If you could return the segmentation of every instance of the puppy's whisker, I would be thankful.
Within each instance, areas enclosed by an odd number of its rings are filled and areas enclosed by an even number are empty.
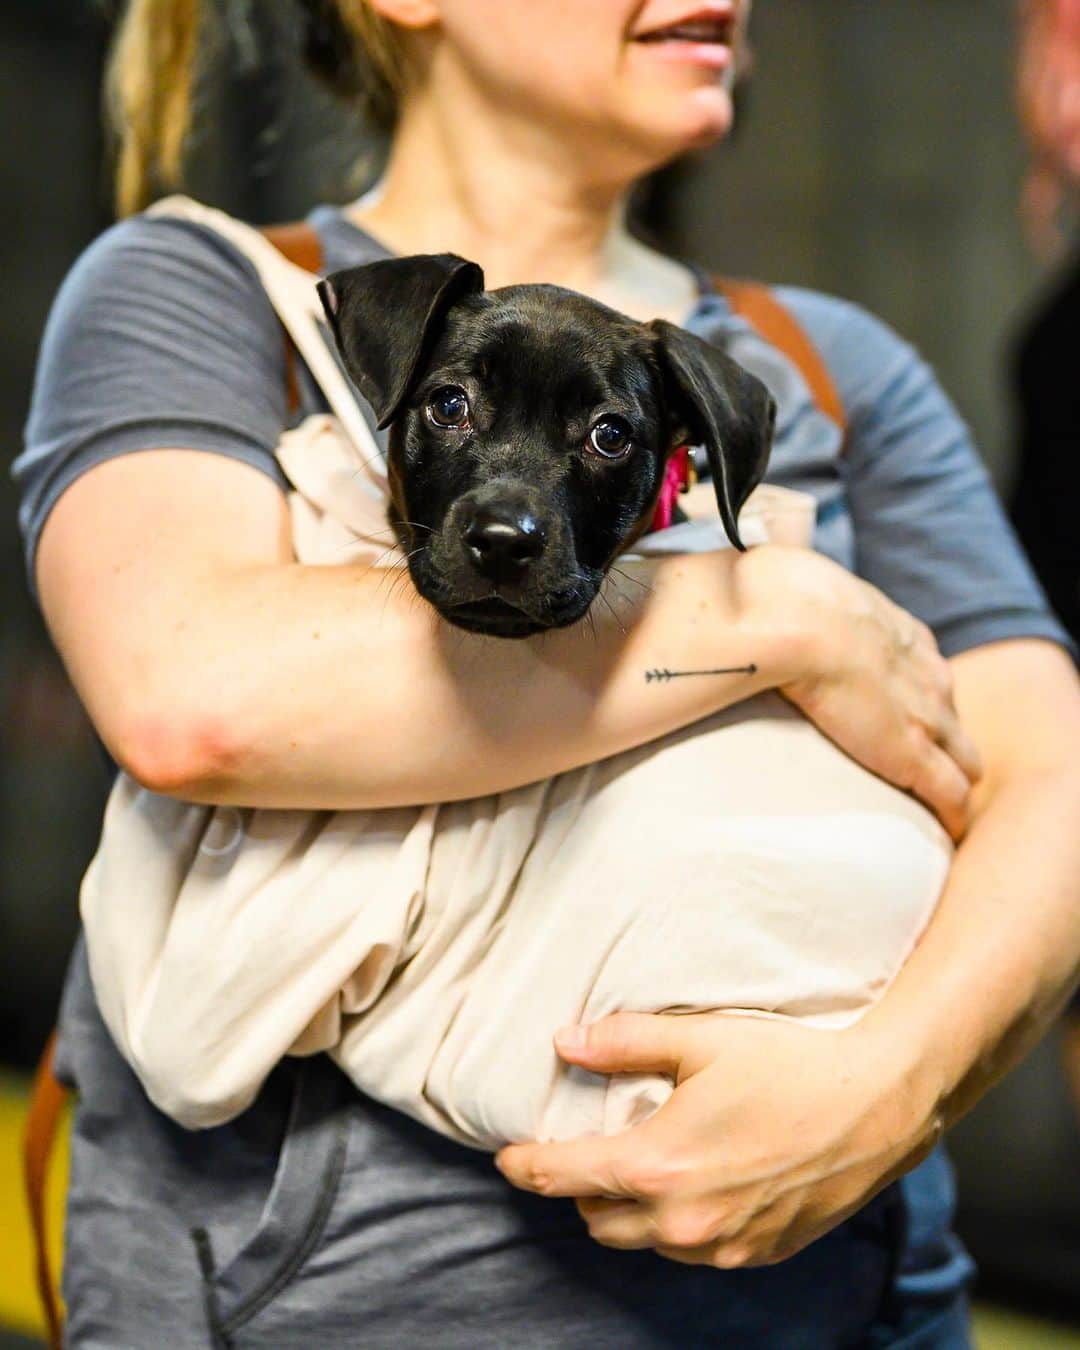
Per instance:
[[[627,595],[614,577],[609,574],[605,579],[605,584],[609,584],[617,601],[622,604],[628,607],[632,607],[634,603],[633,598]],[[651,594],[653,588],[645,585],[644,589],[647,594]],[[623,574],[624,579],[635,580],[632,576],[628,578]]]
[[[383,590],[383,613],[393,593],[396,582],[396,577],[391,569],[385,569],[386,573],[381,579]]]
[[[410,554],[379,570],[382,574],[381,581],[389,583],[384,600],[384,611],[385,605],[393,594],[399,582],[409,577],[408,560],[417,553],[424,551],[422,546],[412,550]]]
[[[369,531],[367,532],[370,537],[376,537],[380,535],[394,533],[393,528],[389,526],[382,529]]]
[[[393,578],[388,593],[388,598],[394,596],[410,579],[407,569],[402,568],[400,569],[395,569],[396,574]]]
[[[653,589],[651,585],[628,573],[613,564],[609,570],[609,574],[616,573],[620,576],[638,586],[643,590],[650,593]]]
[[[409,574],[403,563],[390,568],[384,569],[387,575],[388,584],[385,591],[381,613],[385,615],[386,608],[402,583],[408,580]],[[412,594],[416,594],[415,589]]]
[[[379,568],[383,559],[393,554],[397,549],[397,544],[392,544],[366,564],[372,568]],[[333,559],[356,548],[356,542],[346,542],[330,552],[328,556]],[[364,537],[373,537],[373,532]]]
[[[408,563],[411,558],[424,551],[427,545],[421,545],[380,570],[389,573],[400,573],[408,570]],[[388,549],[380,555],[380,559],[386,557],[394,552],[394,549]]]
[[[373,561],[372,566],[384,570],[389,570],[397,567],[401,565],[401,560],[390,565],[385,569],[381,567],[383,559],[392,556],[396,550],[395,546],[391,546],[386,549]]]
[[[391,591],[397,586],[398,582],[407,583],[412,580],[412,576],[408,566],[409,561],[417,555],[425,551],[427,545],[421,545],[411,551],[394,569],[399,574],[395,581]],[[414,593],[419,596],[414,587]]]
[[[352,477],[357,477],[369,466],[377,463],[385,466],[386,461],[384,457],[381,453],[377,453],[362,460],[360,465],[352,472]]]
[[[342,555],[351,550],[356,546],[352,543],[344,543],[328,553],[328,558],[332,561],[336,560]]]
[[[597,598],[603,602],[610,613],[621,633],[625,638],[627,631],[613,606],[601,587],[597,592]]]

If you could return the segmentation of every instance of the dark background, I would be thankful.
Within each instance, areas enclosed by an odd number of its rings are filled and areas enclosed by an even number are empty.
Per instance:
[[[999,487],[1006,491],[1013,475],[1013,415],[1006,371],[1010,339],[1048,281],[1024,248],[1017,209],[1024,159],[1013,105],[1013,9],[1005,0],[758,0],[755,24],[757,63],[733,143],[660,174],[643,198],[646,223],[671,249],[724,272],[808,285],[858,300],[890,322],[926,354],[970,422]],[[30,1067],[54,1019],[63,968],[75,930],[77,884],[96,842],[105,784],[92,738],[27,596],[11,483],[0,475],[0,978],[0,1064]],[[7,463],[20,449],[38,342],[49,302],[75,256],[112,218],[99,107],[108,16],[89,0],[5,0],[0,9],[0,123],[5,129],[0,185],[3,285],[0,309],[0,427]],[[995,1284],[1080,1310],[1080,1144],[1052,1039],[956,1133],[966,1234]],[[289,4],[268,1],[233,8],[250,17],[222,47],[218,78],[205,82],[189,191],[257,222],[295,218],[320,199],[346,200],[364,185],[350,167],[371,139],[286,63],[267,71],[255,61],[270,25],[289,25]]]

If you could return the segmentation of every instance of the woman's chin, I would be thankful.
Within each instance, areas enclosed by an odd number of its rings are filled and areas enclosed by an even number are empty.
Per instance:
[[[724,138],[731,130],[734,109],[730,93],[721,84],[712,83],[680,92],[676,99],[670,95],[648,106],[643,102],[636,108],[638,125],[653,146],[663,146],[664,158],[670,159],[692,150],[705,148]]]
[[[725,75],[718,79],[702,82],[684,92],[681,102],[684,115],[697,126],[701,136],[724,136],[730,130],[734,114],[733,92],[733,82]]]
[[[695,90],[689,97],[692,107],[688,117],[688,135],[692,136],[694,148],[707,146],[727,136],[732,127],[734,111],[731,93],[724,85],[707,85]]]

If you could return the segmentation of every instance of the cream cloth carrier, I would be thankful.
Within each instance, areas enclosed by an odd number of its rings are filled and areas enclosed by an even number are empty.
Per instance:
[[[190,1128],[219,1124],[244,1111],[281,1057],[326,1051],[361,1090],[465,1144],[493,1150],[507,1141],[616,1132],[654,1112],[673,1090],[669,1080],[654,1075],[596,1076],[562,1067],[551,1046],[556,1027],[621,1010],[721,1010],[792,1018],[817,1027],[844,1027],[879,998],[916,942],[937,901],[952,855],[947,837],[926,809],[852,762],[780,697],[766,694],[628,753],[493,797],[404,809],[316,812],[201,807],[154,794],[121,773],[107,804],[101,843],[80,891],[91,970],[100,1009],[118,1046],[159,1108]],[[290,264],[256,231],[215,211],[175,197],[155,209],[208,224],[246,253],[332,409],[283,434],[276,455],[289,480],[295,553],[303,564],[401,560],[388,552],[385,465],[370,430],[314,322],[321,313],[311,275]],[[765,488],[749,503],[740,526],[749,539],[810,534],[805,496]],[[715,548],[725,542],[715,514],[640,540],[636,552]]]

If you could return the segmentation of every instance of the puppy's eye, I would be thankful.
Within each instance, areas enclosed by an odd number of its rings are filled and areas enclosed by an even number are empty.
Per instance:
[[[445,386],[436,390],[428,401],[426,410],[429,420],[442,429],[461,429],[467,426],[469,418],[469,405],[467,396],[464,390],[458,386]]]
[[[620,416],[609,415],[600,419],[592,428],[589,434],[589,444],[597,453],[606,458],[620,458],[632,448],[632,429],[629,423]]]

